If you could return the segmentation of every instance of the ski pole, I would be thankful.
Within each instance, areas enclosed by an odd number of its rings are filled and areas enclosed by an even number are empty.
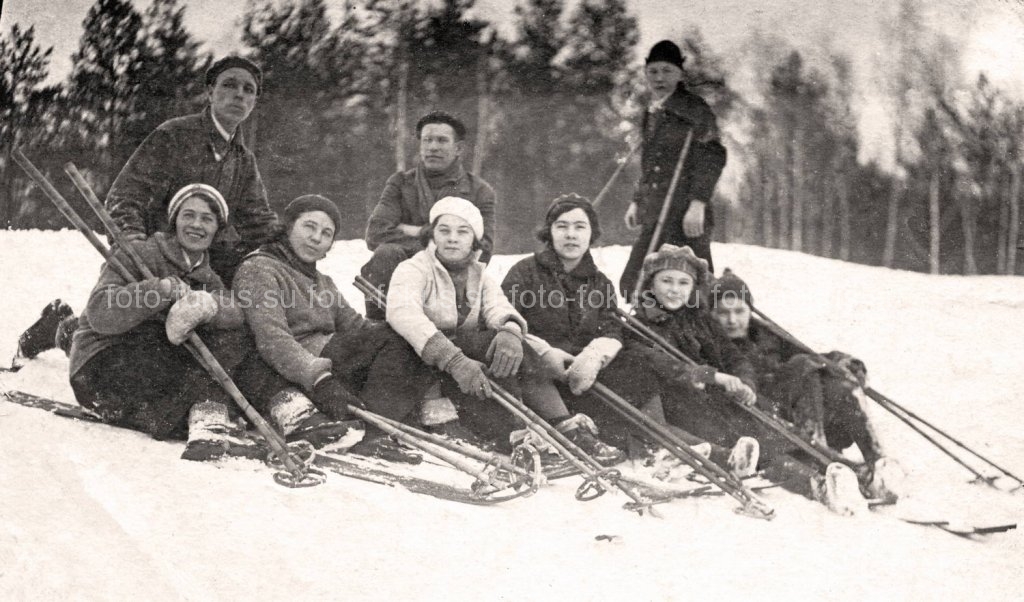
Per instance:
[[[653,420],[616,393],[600,382],[595,382],[591,389],[597,397],[627,420],[638,427],[680,460],[688,465],[713,484],[740,502],[748,515],[759,518],[770,519],[774,517],[774,510],[755,496],[733,475],[693,450],[684,442],[662,425]]]
[[[374,413],[349,404],[347,408],[350,413],[379,428],[389,435],[409,445],[433,456],[447,463],[460,471],[472,476],[476,480],[472,489],[476,493],[482,496],[490,495],[502,489],[495,482],[495,471],[492,465],[485,463],[482,467],[473,464],[474,460],[463,454],[414,435],[389,423],[387,419]]]
[[[517,488],[530,480],[532,475],[524,469],[514,465],[507,459],[497,454],[486,452],[471,446],[463,446],[437,435],[419,430],[414,427],[362,409],[349,406],[349,411],[398,439],[439,459],[475,478],[476,482],[472,488],[474,492],[488,496],[510,487]],[[534,483],[524,491],[502,499],[502,501],[530,495],[536,492],[538,483]],[[498,475],[499,471],[516,475],[515,479],[504,479]],[[466,462],[466,457],[483,464],[483,469]]]
[[[645,257],[657,251],[664,226],[672,203],[672,199],[681,177],[683,167],[689,151],[693,136],[692,128],[687,131],[687,135],[675,166],[666,195],[662,204],[652,237],[649,242]],[[633,292],[634,303],[639,302],[640,289],[643,283],[638,279]]]
[[[596,209],[598,207],[610,190],[612,186],[637,150],[640,146],[639,142],[635,145],[630,147],[628,154],[624,158],[619,161],[618,165],[607,182],[592,202],[592,206]]]
[[[491,379],[492,398],[525,423],[530,430],[534,432],[585,475],[586,481],[577,492],[577,500],[586,501],[597,497],[607,490],[609,481],[634,501],[627,508],[642,514],[644,508],[649,507],[649,502],[641,499],[637,494],[618,479],[618,471],[603,467],[597,461],[522,402]],[[598,493],[592,497],[588,497],[591,488],[590,484],[596,485]]]
[[[991,479],[983,475],[946,447],[923,431],[919,425],[913,423],[915,420],[949,441],[1017,482],[1019,487],[1024,486],[1024,480],[1009,471],[925,419],[870,387],[864,387],[865,393],[884,409],[891,413],[957,463],[976,476],[976,478],[996,488]],[[834,362],[813,350],[768,316],[752,305],[751,310],[774,333],[824,364],[833,372],[847,379],[853,379],[849,373]]]
[[[824,467],[833,462],[839,462],[855,468],[856,464],[833,450],[808,441],[795,432],[780,419],[770,415],[759,408],[738,402],[733,402],[741,409],[751,415],[756,419],[773,430],[810,455]],[[637,319],[616,308],[616,315],[635,333],[653,344],[676,360],[688,365],[694,366],[698,363]]]
[[[118,259],[95,234],[88,225],[44,176],[18,148],[12,154],[16,161],[40,187],[51,201],[58,209],[89,241],[104,258],[110,264],[129,282],[134,281],[135,277]],[[293,464],[287,467],[295,480],[293,486],[305,486],[317,484],[319,482],[309,482],[305,474],[300,477],[302,468],[290,460],[284,462]],[[275,442],[268,440],[273,449]],[[275,479],[281,482],[279,476],[275,474]],[[218,382],[224,383],[218,378]],[[275,449],[279,454],[280,450]]]
[[[630,489],[617,480],[617,471],[606,469],[584,451],[569,440],[517,398],[497,384],[493,379],[488,379],[493,393],[491,397],[515,416],[524,422],[528,429],[536,434],[585,475],[587,479],[577,492],[576,498],[582,501],[593,499],[603,494],[609,487],[608,480],[633,500],[635,506],[631,508],[641,513],[646,504]],[[357,276],[354,283],[364,294],[373,295],[376,290],[362,276]],[[596,493],[591,498],[591,492]]]

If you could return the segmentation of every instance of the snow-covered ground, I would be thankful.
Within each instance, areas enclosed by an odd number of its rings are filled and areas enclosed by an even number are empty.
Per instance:
[[[805,499],[774,488],[763,495],[778,514],[770,523],[733,514],[734,502],[727,497],[680,501],[660,507],[662,518],[641,517],[620,508],[627,498],[614,493],[584,504],[573,499],[574,479],[561,481],[533,496],[494,507],[464,506],[332,475],[324,486],[293,491],[277,486],[259,463],[235,460],[216,466],[179,461],[180,446],[100,425],[79,423],[0,401],[0,599],[104,599],[205,600],[290,597],[301,599],[591,600],[792,599],[867,600],[942,599],[1017,600],[1024,582],[1024,528],[976,542],[876,515],[846,520]],[[731,267],[748,281],[764,311],[817,349],[845,349],[866,361],[874,387],[944,427],[1016,473],[1024,474],[1024,382],[1020,377],[1024,279],[997,277],[936,277],[849,264],[794,253],[737,245],[714,245],[716,264]],[[36,319],[43,305],[58,295],[80,310],[99,271],[99,257],[77,232],[1,232],[0,359],[14,355],[17,335]],[[966,484],[969,475],[877,407],[872,408],[884,444],[909,472],[907,506],[954,508],[936,513],[997,522],[1024,519],[1024,494],[1012,495]],[[63,355],[51,350],[17,374],[0,374],[1,385],[72,402]],[[361,241],[339,242],[323,265],[357,308],[363,300],[349,284],[368,254]],[[616,277],[626,259],[623,246],[596,250],[599,266]],[[500,256],[489,269],[498,278],[519,258]]]

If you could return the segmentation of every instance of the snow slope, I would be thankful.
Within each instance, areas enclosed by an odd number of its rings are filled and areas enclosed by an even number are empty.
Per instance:
[[[763,494],[779,515],[770,523],[736,515],[731,497],[678,501],[660,508],[663,518],[640,517],[619,508],[627,499],[619,493],[581,504],[571,497],[578,481],[570,479],[499,507],[467,507],[337,476],[314,489],[288,490],[274,484],[267,470],[256,462],[234,460],[215,466],[179,461],[180,446],[100,425],[79,423],[0,401],[0,599],[205,600],[287,596],[303,599],[593,600],[788,599],[870,600],[951,599],[1017,600],[1024,581],[1024,528],[977,542],[875,515],[854,519],[836,517],[819,505],[777,489]],[[1024,473],[1024,384],[1020,380],[1024,278],[938,277],[860,266],[788,252],[737,245],[715,245],[716,264],[731,267],[749,282],[762,309],[817,349],[841,348],[866,360],[874,387],[949,430],[1018,474]],[[0,359],[14,355],[17,334],[35,320],[42,305],[59,295],[80,310],[99,270],[98,256],[77,232],[1,231]],[[940,505],[995,521],[1024,519],[1024,494],[1011,495],[965,484],[968,474],[872,405],[882,441],[909,471],[907,506]],[[63,354],[48,351],[20,372],[0,374],[2,386],[71,401]],[[362,299],[348,283],[369,254],[360,241],[339,242],[322,265],[357,307]],[[617,276],[627,257],[623,247],[596,250],[599,266]],[[518,257],[499,256],[489,269],[499,279]]]

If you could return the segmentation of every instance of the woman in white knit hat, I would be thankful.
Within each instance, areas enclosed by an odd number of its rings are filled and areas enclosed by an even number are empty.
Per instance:
[[[444,372],[436,398],[453,397],[458,386],[461,411],[443,410],[447,404],[439,404],[440,410],[425,415],[425,426],[453,436],[472,438],[456,420],[461,421],[477,434],[505,443],[512,430],[520,427],[503,408],[487,400],[491,395],[490,378],[512,385],[515,391],[522,391],[524,402],[600,461],[613,462],[621,459],[622,453],[597,439],[570,414],[552,381],[541,375],[539,358],[533,353],[524,354],[523,338],[527,329],[526,322],[505,297],[499,285],[484,273],[484,264],[478,261],[484,229],[481,213],[470,201],[456,197],[447,197],[437,202],[430,211],[430,224],[425,233],[427,247],[398,266],[392,277],[387,297],[387,319],[397,333],[403,336],[426,363]]]
[[[114,256],[136,276],[127,280],[109,263],[105,264],[74,335],[70,356],[70,381],[78,402],[110,423],[146,432],[157,438],[181,437],[187,430],[188,444],[182,458],[197,460],[214,459],[223,455],[259,457],[265,452],[240,434],[229,416],[229,399],[218,384],[180,344],[195,328],[202,327],[204,340],[215,352],[235,339],[224,331],[239,331],[244,318],[218,275],[210,267],[208,249],[218,231],[228,220],[228,208],[218,190],[205,184],[190,184],[177,191],[168,206],[168,232],[158,232],[146,240],[128,242],[155,276],[145,280],[124,251],[117,250]]]

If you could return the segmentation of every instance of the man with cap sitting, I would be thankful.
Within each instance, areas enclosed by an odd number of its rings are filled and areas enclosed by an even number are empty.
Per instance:
[[[493,249],[495,226],[495,192],[489,184],[476,175],[465,171],[461,163],[467,129],[459,119],[445,112],[437,111],[424,116],[417,122],[416,131],[419,142],[419,161],[413,169],[396,172],[386,182],[380,198],[367,223],[365,240],[373,256],[361,270],[361,275],[385,294],[392,274],[399,264],[419,252],[424,246],[420,236],[428,222],[430,210],[438,200],[450,196],[466,199],[476,206],[483,218],[484,233],[480,242],[482,249],[480,261],[488,263]],[[384,311],[368,299],[366,303],[367,318],[384,319]]]
[[[633,294],[645,255],[648,251],[664,202],[670,203],[656,249],[664,243],[690,247],[697,256],[707,261],[713,273],[710,246],[713,218],[710,202],[715,186],[726,163],[726,150],[720,141],[715,115],[702,98],[687,90],[683,83],[683,57],[678,45],[664,39],[653,46],[646,60],[645,74],[653,101],[642,119],[641,160],[641,174],[637,190],[624,218],[628,228],[641,230],[633,247],[620,281],[620,291],[629,299]],[[671,199],[665,200],[676,166],[690,132],[692,136],[678,184]]]
[[[267,196],[253,153],[245,144],[239,126],[251,113],[262,90],[262,72],[255,63],[237,56],[228,56],[213,63],[206,72],[205,81],[209,105],[203,112],[167,120],[151,133],[136,150],[119,174],[108,192],[106,205],[115,221],[129,240],[140,240],[166,228],[166,209],[171,196],[185,184],[198,182],[213,186],[223,195],[230,210],[230,220],[210,249],[212,267],[229,285],[242,256],[275,237],[278,217],[269,207]]]

